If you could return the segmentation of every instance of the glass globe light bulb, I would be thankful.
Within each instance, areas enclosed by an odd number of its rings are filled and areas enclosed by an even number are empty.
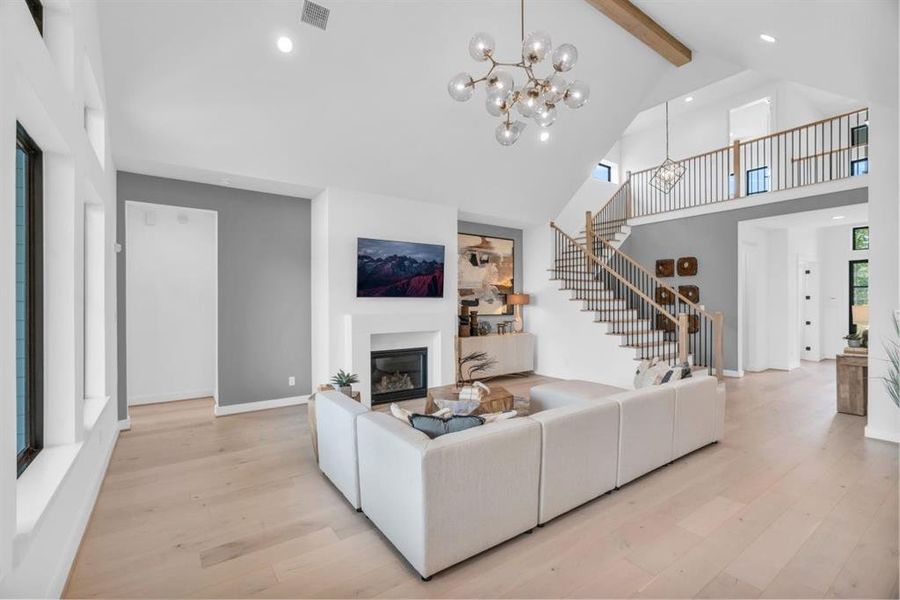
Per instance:
[[[508,72],[502,69],[498,69],[493,71],[486,81],[488,88],[506,91],[512,91],[514,84],[514,80],[512,75]]]
[[[493,37],[489,33],[479,32],[474,35],[470,40],[468,46],[468,50],[471,57],[475,60],[480,62],[488,59],[493,53],[495,49],[495,42]]]
[[[495,138],[502,146],[509,146],[515,144],[525,127],[525,123],[519,121],[515,121],[509,124],[505,123],[501,123],[495,130]]]
[[[551,39],[548,33],[541,31],[528,33],[523,43],[523,50],[522,55],[526,62],[534,64],[542,61],[551,49]]]
[[[512,101],[512,94],[507,91],[494,89],[489,91],[486,98],[486,109],[491,116],[499,117],[508,112],[511,107]]]
[[[571,44],[565,43],[554,49],[551,56],[551,60],[554,69],[558,72],[566,72],[572,69],[576,64],[578,57],[578,52],[575,46]]]
[[[551,126],[555,121],[557,117],[557,109],[552,105],[547,105],[545,104],[537,111],[534,117],[535,122],[541,127],[544,128]]]
[[[471,76],[467,73],[459,73],[450,80],[448,84],[448,92],[453,99],[457,101],[462,102],[469,100],[474,93],[474,82]]]
[[[540,105],[540,91],[535,88],[526,88],[519,92],[518,102],[516,104],[518,110],[521,115],[527,118],[533,117],[536,113]]]
[[[566,80],[558,73],[554,73],[554,76],[550,77],[545,86],[547,101],[554,104],[562,100],[565,94],[567,86]]]
[[[564,101],[567,106],[574,109],[579,108],[587,102],[590,94],[590,89],[587,84],[578,80],[574,80],[568,87],[565,94]]]

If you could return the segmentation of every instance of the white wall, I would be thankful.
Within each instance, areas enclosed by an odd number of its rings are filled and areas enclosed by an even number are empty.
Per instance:
[[[457,208],[447,206],[335,188],[330,188],[314,199],[312,211],[313,250],[312,266],[313,374],[313,384],[326,383],[338,369],[353,370],[361,375],[360,389],[366,400],[370,390],[364,388],[369,364],[355,364],[350,341],[350,323],[354,316],[373,316],[389,320],[399,318],[417,322],[422,331],[439,332],[440,365],[429,385],[449,384],[454,382],[454,340],[457,330]],[[437,244],[445,246],[444,298],[356,298],[357,241],[359,237]]]
[[[126,221],[128,252],[126,256],[127,316],[127,384],[129,405],[188,399],[215,395],[216,382],[217,296],[217,217],[216,212],[152,204],[127,202]]]
[[[820,261],[822,309],[822,324],[821,339],[823,358],[833,358],[846,347],[846,341],[842,339],[849,331],[849,261],[869,259],[869,250],[856,251],[852,250],[852,227],[867,225],[864,222],[843,224],[839,226],[823,228],[816,231]]]
[[[524,291],[532,296],[530,304],[524,308],[525,330],[537,335],[536,372],[548,376],[595,381],[628,388],[633,386],[634,371],[637,365],[632,359],[632,354],[619,347],[619,336],[607,335],[607,324],[593,323],[594,313],[581,311],[582,303],[570,301],[571,291],[560,291],[561,281],[551,281],[549,272],[553,259],[552,234],[548,224],[525,230]],[[574,236],[584,227],[585,211],[599,209],[619,186],[588,178],[555,220],[563,230]]]
[[[0,281],[12,282],[14,259],[14,157],[16,121],[21,123],[44,152],[44,314],[44,377],[45,447],[20,478],[16,477],[15,446],[15,351],[11,330],[14,312],[13,285],[0,285],[0,597],[56,597],[60,595],[91,510],[118,432],[115,397],[116,379],[115,268],[115,172],[105,127],[100,141],[96,129],[104,119],[105,93],[95,2],[45,2],[43,39],[39,34],[24,1],[0,1],[0,249]],[[85,241],[85,205],[102,207],[102,249],[94,247],[95,238]],[[90,96],[93,112],[96,151],[84,128],[83,107]],[[88,64],[95,80],[89,94],[83,65]],[[100,336],[85,344],[85,326]],[[85,317],[85,284],[92,288]],[[95,235],[96,225],[89,217],[89,235]],[[87,363],[90,386],[84,380]],[[102,317],[98,319],[97,305],[102,305]]]

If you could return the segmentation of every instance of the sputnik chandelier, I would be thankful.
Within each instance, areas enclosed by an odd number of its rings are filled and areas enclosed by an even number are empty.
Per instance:
[[[570,71],[577,61],[578,52],[574,45],[566,43],[551,50],[551,38],[546,32],[538,31],[524,35],[524,0],[520,0],[522,49],[521,58],[518,62],[500,62],[494,58],[495,42],[492,36],[486,33],[476,33],[469,42],[468,49],[470,56],[478,62],[490,61],[490,68],[485,76],[475,79],[468,73],[460,73],[452,78],[448,85],[449,94],[455,100],[462,102],[470,100],[474,94],[477,83],[483,83],[486,90],[485,106],[488,113],[504,119],[495,131],[495,136],[500,145],[509,146],[515,144],[527,123],[511,119],[514,107],[522,117],[532,119],[542,128],[550,127],[557,119],[557,105],[561,102],[573,109],[580,108],[588,99],[590,91],[586,83],[576,80],[568,83],[561,74]],[[545,78],[537,77],[534,72],[535,65],[543,61],[549,55],[553,72]],[[524,78],[522,86],[518,88],[514,75],[507,69],[520,69]]]

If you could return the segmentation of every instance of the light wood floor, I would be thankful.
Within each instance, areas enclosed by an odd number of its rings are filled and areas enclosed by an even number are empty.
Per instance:
[[[132,430],[121,435],[65,594],[70,597],[454,597],[898,597],[898,447],[863,438],[864,418],[834,413],[834,362],[822,362],[791,372],[767,372],[729,381],[725,439],[561,517],[530,535],[523,535],[423,582],[362,514],[356,513],[316,469],[309,444],[304,406],[215,418],[209,399],[134,408],[131,412]],[[511,382],[519,393],[534,385],[535,379]]]

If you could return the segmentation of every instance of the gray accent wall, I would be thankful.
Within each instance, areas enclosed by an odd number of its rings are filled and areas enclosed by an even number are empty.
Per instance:
[[[125,226],[125,202],[132,201],[213,210],[218,213],[218,382],[219,404],[223,406],[303,395],[311,392],[311,369],[310,200],[123,172],[117,174],[117,240],[123,247],[117,258],[118,380],[119,419],[127,417],[126,322],[126,259],[128,247]],[[296,376],[296,386],[288,386],[289,376]]]
[[[700,302],[709,312],[722,311],[725,316],[724,355],[725,369],[737,370],[738,268],[738,223],[742,221],[868,202],[868,188],[860,188],[850,190],[719,212],[634,226],[621,250],[652,271],[657,259],[695,256],[698,260],[698,275],[693,277],[674,277],[663,280],[673,286],[692,284],[700,287]]]
[[[458,234],[481,235],[514,240],[514,291],[528,293],[522,289],[523,279],[523,259],[524,255],[523,236],[523,231],[519,229],[465,221],[458,221]],[[486,320],[492,322],[512,320],[512,315],[479,315],[479,319]],[[454,289],[458,287],[454,284]]]

